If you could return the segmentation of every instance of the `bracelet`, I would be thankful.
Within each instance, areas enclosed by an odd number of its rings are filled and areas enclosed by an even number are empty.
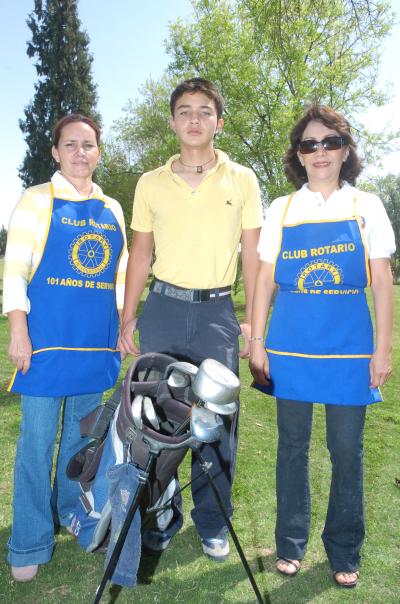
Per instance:
[[[263,341],[264,339],[264,337],[250,336],[249,340],[250,342],[253,341]]]

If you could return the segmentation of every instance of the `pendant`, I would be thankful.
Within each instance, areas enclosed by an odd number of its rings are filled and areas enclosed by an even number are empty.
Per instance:
[[[198,165],[197,167],[196,165],[196,172],[200,174],[201,173],[203,172],[203,168],[202,165]]]

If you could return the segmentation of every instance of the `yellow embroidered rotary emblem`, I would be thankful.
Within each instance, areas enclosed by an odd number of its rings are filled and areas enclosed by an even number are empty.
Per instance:
[[[112,250],[108,239],[102,234],[91,232],[78,236],[71,244],[69,254],[69,259],[71,264],[78,273],[84,276],[96,276],[104,272],[109,265],[112,255]]]
[[[326,259],[314,262],[310,262],[301,269],[296,278],[296,283],[298,290],[303,291],[312,288],[320,288],[331,285],[339,285],[342,281],[342,272],[339,266]]]

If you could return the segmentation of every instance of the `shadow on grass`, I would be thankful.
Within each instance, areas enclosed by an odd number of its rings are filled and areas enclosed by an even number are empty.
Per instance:
[[[283,577],[279,580],[283,581],[280,585],[269,590],[269,596],[272,604],[277,603],[287,604],[291,603],[302,604],[307,604],[324,592],[331,589],[332,585],[327,582],[327,578],[331,573],[330,567],[328,562],[321,562],[308,569],[302,569],[293,577]],[[276,558],[275,553],[273,555],[258,557],[256,561],[259,571],[262,572],[277,574],[275,567]]]
[[[102,604],[123,604],[134,601],[144,604],[156,602],[162,604],[172,601],[180,594],[180,601],[195,604],[238,602],[242,604],[254,604],[256,598],[241,562],[237,559],[235,547],[231,547],[231,561],[221,564],[207,560],[202,552],[198,536],[193,526],[189,526],[177,535],[168,549],[160,555],[142,555],[138,577],[138,585],[135,591],[108,583],[101,600]],[[50,604],[64,602],[71,604],[92,603],[104,571],[104,556],[83,553],[73,539],[63,534],[57,536],[57,543],[51,563],[42,566],[34,582],[27,584],[18,584],[11,580],[9,569],[6,562],[7,544],[10,528],[0,530],[0,602],[17,602],[21,604]],[[256,582],[265,602],[287,603],[306,604],[333,586],[326,579],[330,573],[328,563],[320,563],[309,569],[303,569],[293,578],[277,578],[275,568],[275,555],[247,557]],[[236,592],[241,594],[240,600],[236,597]]]
[[[134,590],[108,584],[101,600],[102,604],[124,603],[137,601],[143,604],[153,602],[165,603],[176,599],[177,594],[181,594],[180,601],[195,604],[220,603],[233,601],[224,595],[234,592],[239,584],[244,597],[240,599],[240,604],[254,604],[256,599],[249,584],[245,585],[247,576],[241,562],[231,561],[221,564],[207,560],[202,552],[194,527],[189,527],[178,534],[170,548],[160,556],[143,555],[138,576],[138,587]],[[103,575],[104,555],[84,554],[73,540],[65,535],[58,535],[56,547],[51,562],[41,566],[37,577],[33,582],[26,584],[19,584],[11,579],[9,568],[6,562],[7,546],[10,528],[0,530],[0,602],[19,602],[19,604],[42,604],[64,602],[71,604],[89,603],[94,601],[96,589]],[[253,572],[258,574],[256,560],[249,561]],[[192,564],[197,567],[192,576],[190,569],[184,567]],[[259,578],[255,577],[261,592],[263,591]]]
[[[240,561],[226,564],[216,563],[206,558],[201,550],[200,541],[194,526],[190,526],[180,532],[175,538],[175,544],[171,544],[171,548],[159,554],[153,554],[143,553],[138,574],[138,586],[155,585],[160,593],[184,593],[186,583],[186,598],[182,598],[182,602],[208,602],[210,597],[213,602],[225,602],[224,591],[234,591],[236,585],[248,581],[247,573]],[[260,584],[260,577],[255,576],[263,571],[263,562],[261,558],[248,561],[253,573],[256,582],[265,602],[270,601],[268,592]],[[185,577],[189,577],[189,571],[185,568],[198,561],[204,561],[204,572],[196,574],[194,591],[193,596],[188,596],[191,589]],[[184,571],[178,573],[184,575],[182,579],[178,578],[165,577],[165,571],[157,576],[157,569],[160,564],[164,571],[166,565],[171,567],[176,566]],[[112,604],[116,601],[122,589],[112,585],[109,589],[109,600],[103,604]],[[252,595],[246,596],[241,600],[241,604],[253,604],[256,600],[249,582],[248,590]],[[208,586],[220,585],[220,592],[217,596],[208,594]],[[236,550],[233,545],[230,550],[236,554]]]

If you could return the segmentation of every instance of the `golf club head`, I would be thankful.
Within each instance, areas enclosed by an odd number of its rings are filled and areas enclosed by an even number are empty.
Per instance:
[[[135,427],[139,430],[141,430],[143,426],[142,417],[142,415],[143,395],[136,395],[134,399],[133,400],[131,407],[132,415]]]
[[[221,363],[213,359],[205,359],[201,364],[193,380],[192,387],[193,392],[199,399],[205,403],[221,406],[236,402],[239,398],[240,384],[238,377],[229,369]]]
[[[181,372],[177,370],[173,369],[169,377],[168,378],[167,382],[170,387],[180,388],[182,387],[186,387],[190,384],[191,380],[190,376]]]
[[[171,363],[167,368],[167,375],[169,372],[168,381],[168,385],[174,387],[185,387],[190,385],[193,377],[197,374],[198,368],[194,365],[190,363],[182,361],[182,362]]]
[[[199,442],[207,443],[211,443],[219,440],[223,423],[220,416],[207,409],[193,405],[191,413],[191,419],[190,423],[191,433]]]
[[[235,402],[224,404],[226,405],[217,404],[209,402],[204,402],[204,407],[209,410],[220,415],[230,415],[234,413],[238,410],[238,401],[233,401]]]
[[[160,424],[156,414],[154,408],[151,398],[147,396],[144,396],[143,401],[143,414],[147,419],[153,428],[158,432],[160,428]]]

